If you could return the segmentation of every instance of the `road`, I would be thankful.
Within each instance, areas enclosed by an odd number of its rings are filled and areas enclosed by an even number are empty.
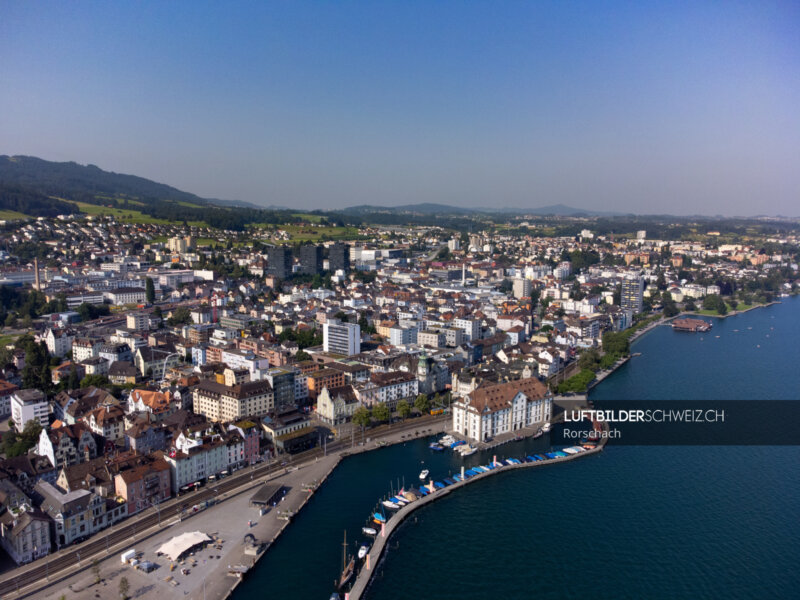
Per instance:
[[[272,474],[283,471],[289,466],[312,462],[324,452],[329,454],[350,449],[357,438],[353,440],[348,438],[329,444],[325,450],[318,447],[293,456],[286,466],[274,463],[263,463],[242,469],[230,476],[196,490],[164,502],[155,509],[149,509],[95,535],[87,541],[60,551],[4,574],[0,579],[0,598],[16,591],[28,594],[49,585],[51,579],[55,580],[58,573],[66,569],[73,573],[76,565],[79,569],[89,567],[94,558],[105,558],[112,546],[126,540],[136,541],[137,535],[155,526],[178,517],[182,509],[209,500]],[[387,436],[428,427],[441,421],[442,417],[424,417],[391,426],[385,426],[370,432],[370,439],[375,440]]]

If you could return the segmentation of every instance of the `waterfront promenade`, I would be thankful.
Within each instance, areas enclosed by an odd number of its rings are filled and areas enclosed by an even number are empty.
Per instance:
[[[244,536],[249,533],[270,545],[291,522],[279,518],[278,511],[297,513],[313,495],[314,491],[303,491],[304,484],[317,483],[317,488],[326,479],[343,457],[444,431],[448,419],[440,417],[424,417],[411,420],[399,426],[378,428],[362,445],[346,440],[328,445],[326,457],[320,449],[286,465],[260,465],[252,471],[248,470],[181,498],[179,502],[191,505],[209,497],[219,502],[192,516],[179,520],[174,508],[140,515],[94,537],[76,550],[66,550],[6,574],[3,598],[20,598],[29,597],[58,599],[64,594],[67,600],[119,600],[119,582],[123,576],[129,580],[131,598],[151,597],[219,600],[228,597],[240,580],[227,575],[230,566],[243,565],[251,568],[257,558],[244,553]],[[225,540],[220,551],[210,548],[197,552],[182,568],[189,568],[189,574],[184,576],[178,568],[170,572],[168,559],[154,555],[159,546],[177,534],[199,530]],[[282,502],[260,518],[257,510],[249,505],[249,500],[265,480],[284,485],[289,491]],[[143,559],[156,562],[159,568],[147,574],[121,564],[120,554],[131,548],[144,553]],[[91,565],[96,558],[100,571],[101,583],[96,585]]]

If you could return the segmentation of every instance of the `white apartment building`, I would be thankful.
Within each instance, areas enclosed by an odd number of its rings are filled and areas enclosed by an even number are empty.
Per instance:
[[[515,278],[513,281],[513,294],[515,298],[519,299],[525,297],[530,297],[532,289],[532,283],[529,279],[521,278]]]
[[[251,351],[233,348],[224,350],[221,352],[221,362],[234,370],[245,369],[250,373],[251,379],[261,379],[264,373],[269,367],[269,362],[267,358],[262,358],[258,357]]]
[[[416,344],[418,337],[418,329],[414,327],[392,327],[389,331],[389,343],[393,346],[400,346],[410,344]]]
[[[99,355],[99,350],[103,344],[103,340],[94,340],[87,338],[75,338],[72,343],[73,361],[80,362]]]
[[[145,331],[149,330],[150,320],[150,314],[143,312],[136,312],[134,313],[130,313],[126,315],[126,324],[128,328],[137,331]]]
[[[382,373],[373,373],[370,377],[369,381],[356,383],[354,387],[356,392],[356,396],[361,403],[368,407],[378,403],[384,403],[393,409],[401,398],[413,402],[419,392],[419,382],[415,375],[404,371],[395,371]]]
[[[213,381],[207,380],[199,383],[193,391],[193,411],[197,414],[204,414],[210,421],[225,422],[233,421],[246,417],[253,417],[262,416],[274,410],[275,403],[273,389],[268,380],[252,381],[232,386],[227,386]]]
[[[66,330],[48,329],[43,338],[50,354],[56,356],[63,357],[72,349],[72,345],[75,335]]]
[[[44,393],[39,390],[33,389],[16,390],[11,396],[11,413],[17,432],[23,432],[26,422],[36,419],[43,428],[47,428],[49,424],[49,404]]]
[[[344,323],[336,319],[329,319],[323,326],[323,335],[324,351],[329,353],[340,354],[348,356],[360,353],[361,349],[360,344],[361,338],[360,325],[351,323]]]
[[[215,439],[203,438],[190,438],[181,433],[175,441],[175,449],[165,454],[164,458],[170,466],[172,492],[176,493],[186,485],[206,479],[209,475],[217,475],[228,469],[228,448],[224,440],[220,438]]]
[[[143,304],[146,300],[145,289],[136,287],[122,287],[104,292],[104,297],[109,300],[113,304],[118,306],[128,304]]]
[[[464,332],[464,341],[470,341],[480,339],[481,335],[480,336],[481,329],[480,320],[471,318],[456,318],[453,322],[453,327],[460,329]]]

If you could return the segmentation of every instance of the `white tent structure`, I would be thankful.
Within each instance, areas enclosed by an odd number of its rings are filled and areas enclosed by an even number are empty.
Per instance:
[[[191,549],[203,543],[211,540],[210,536],[198,531],[193,532],[186,532],[171,539],[160,547],[159,552],[165,555],[172,561],[176,561],[185,553]]]

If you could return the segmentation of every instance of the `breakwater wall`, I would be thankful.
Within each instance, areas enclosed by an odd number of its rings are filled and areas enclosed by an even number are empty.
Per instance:
[[[506,465],[501,468],[491,470],[461,481],[423,497],[405,506],[396,512],[386,523],[381,533],[379,533],[358,574],[356,580],[347,596],[348,600],[360,600],[367,589],[372,576],[376,571],[390,537],[400,524],[416,510],[428,504],[446,496],[465,486],[500,473],[510,472],[514,470],[548,466],[564,463],[598,453],[603,450],[607,440],[604,436],[596,448],[564,457],[544,461]]]

